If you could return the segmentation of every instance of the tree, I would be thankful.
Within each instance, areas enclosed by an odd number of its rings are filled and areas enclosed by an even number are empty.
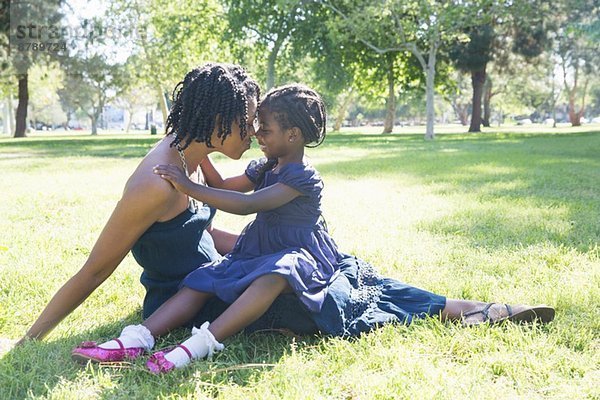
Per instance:
[[[349,30],[356,40],[378,54],[399,53],[408,52],[417,59],[426,81],[426,102],[427,124],[425,137],[433,140],[435,119],[434,98],[436,64],[439,48],[444,42],[457,40],[463,36],[462,29],[473,24],[473,17],[482,2],[474,1],[469,3],[454,1],[416,0],[411,1],[391,0],[373,2],[364,0],[353,1],[349,0],[320,0],[321,3],[333,10],[339,18],[339,26]]]
[[[299,24],[305,23],[305,8],[301,7],[303,0],[263,0],[259,1],[239,0],[227,0],[227,13],[229,24],[229,35],[235,39],[242,39],[247,35],[255,39],[260,49],[268,54],[266,58],[267,65],[266,82],[267,91],[274,86],[276,81],[276,64],[279,54],[290,41]]]
[[[119,64],[110,64],[105,57],[99,54],[94,54],[88,57],[72,57],[68,64],[64,64],[66,71],[63,89],[59,90],[59,95],[66,106],[75,109],[81,109],[90,119],[92,130],[91,134],[96,135],[100,116],[107,102],[116,97],[126,88],[127,77],[125,68]]]
[[[148,93],[152,92],[151,88],[141,85],[127,87],[115,100],[115,104],[120,107],[126,110],[128,115],[125,132],[129,132],[131,125],[133,115],[140,109],[147,109],[151,107],[156,107],[156,102],[154,96],[148,96]]]
[[[62,49],[63,38],[61,32],[62,15],[60,11],[63,0],[50,0],[42,2],[12,2],[5,0],[3,3],[2,24],[4,35],[8,26],[8,30],[11,44],[10,61],[17,76],[18,84],[18,103],[16,113],[16,120],[14,137],[25,137],[27,127],[27,111],[29,102],[28,69],[35,63],[46,63],[51,59],[66,51],[66,45]],[[47,51],[48,43],[59,45],[55,50]],[[10,16],[5,12],[10,9]],[[7,24],[6,19],[10,19]]]
[[[450,57],[455,60],[455,64],[459,70],[469,72],[471,76],[472,94],[471,104],[472,108],[471,121],[469,132],[479,132],[481,123],[482,97],[486,80],[486,68],[488,63],[491,59],[492,45],[494,34],[493,27],[489,24],[470,27],[465,31],[469,36],[469,41],[455,44],[450,51]]]
[[[4,125],[4,131],[11,136],[14,132],[14,114],[12,96],[17,83],[15,77],[14,69],[11,62],[10,55],[10,48],[9,37],[10,27],[9,0],[2,0],[0,3],[0,88],[0,98],[5,102],[3,119]]]
[[[599,32],[600,6],[596,0],[564,0],[559,7],[560,11],[557,15],[560,27],[556,36],[556,52],[559,58],[563,74],[563,82],[568,103],[569,120],[573,126],[579,126],[586,107],[586,98],[591,77],[595,76],[599,72],[600,56]]]
[[[546,3],[542,0],[533,0],[525,2],[516,2],[508,0],[495,0],[487,3],[482,12],[489,17],[478,20],[476,24],[466,28],[465,32],[469,37],[468,41],[456,43],[451,47],[449,53],[457,68],[471,74],[472,90],[472,111],[469,132],[480,132],[482,124],[489,126],[490,101],[493,96],[493,90],[492,79],[488,79],[487,66],[492,59],[499,58],[498,64],[505,63],[510,52],[521,55],[527,60],[532,60],[542,53],[549,43],[547,36],[549,28],[545,20],[549,11]],[[487,118],[482,116],[482,99],[484,107],[487,111]]]
[[[465,78],[465,73],[459,70],[456,70],[451,75],[452,78],[444,89],[444,97],[450,104],[458,119],[463,126],[469,125],[469,116],[471,109],[471,99],[467,97],[468,89],[467,81]]]
[[[232,59],[228,46],[223,45],[224,33],[227,25],[222,7],[217,0],[182,0],[175,2],[168,0],[113,0],[105,22],[119,30],[121,26],[131,28],[123,32],[123,39],[131,46],[131,56],[127,62],[134,68],[131,77],[133,85],[145,85],[153,88],[162,112],[163,122],[165,122],[168,114],[167,93],[166,88],[172,88],[192,68],[207,61]]]
[[[29,79],[31,86],[31,99],[30,103],[31,119],[34,123],[34,127],[38,122],[46,125],[66,125],[67,117],[61,108],[59,97],[57,92],[62,88],[63,78],[62,73],[57,64],[50,64],[48,65],[35,65],[30,68]]]

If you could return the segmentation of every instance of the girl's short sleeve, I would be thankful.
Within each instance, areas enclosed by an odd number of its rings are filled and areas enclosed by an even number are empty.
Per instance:
[[[245,171],[245,174],[252,183],[257,184],[257,181],[260,174],[260,171],[267,162],[267,158],[264,157],[257,160],[252,160],[248,165]]]
[[[277,182],[290,186],[304,195],[319,195],[323,188],[323,182],[321,177],[318,172],[311,165],[295,164],[287,164],[279,173],[279,178]]]

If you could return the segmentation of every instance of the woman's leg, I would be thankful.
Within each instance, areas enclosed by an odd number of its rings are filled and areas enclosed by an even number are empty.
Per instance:
[[[445,308],[441,312],[441,318],[444,320],[460,320],[468,324],[474,324],[485,321],[485,315],[481,311],[486,307],[488,303],[473,300],[447,299]],[[509,310],[503,303],[495,303],[489,307],[489,317],[492,321],[501,318],[509,316]],[[510,308],[513,314],[516,314],[531,308],[531,307],[524,305],[511,305]],[[466,318],[462,318],[466,314],[470,314],[474,314]]]
[[[213,294],[197,291],[184,287],[164,303],[147,319],[140,325],[132,325],[125,327],[118,338],[106,342],[99,345],[100,348],[107,350],[115,350],[123,348],[143,348],[147,350],[151,349],[154,345],[155,338],[183,325],[194,317],[199,312],[206,302]]]

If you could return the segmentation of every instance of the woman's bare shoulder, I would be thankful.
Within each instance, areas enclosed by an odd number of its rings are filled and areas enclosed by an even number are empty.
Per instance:
[[[148,163],[142,162],[130,177],[125,186],[123,194],[123,198],[134,198],[156,204],[161,202],[168,203],[178,200],[178,193],[171,184],[153,173],[152,166]]]

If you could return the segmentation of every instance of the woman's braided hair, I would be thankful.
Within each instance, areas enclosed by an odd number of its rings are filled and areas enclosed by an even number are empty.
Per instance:
[[[302,133],[305,142],[305,146],[310,148],[319,146],[324,141],[326,134],[326,109],[323,101],[317,92],[307,86],[300,84],[291,84],[275,88],[270,90],[260,104],[259,112],[270,112],[274,114],[274,118],[280,125],[282,129],[289,129],[293,127],[298,127]],[[277,164],[277,159],[269,159],[258,172],[258,177],[257,182],[261,182],[264,178],[266,172],[274,168]]]
[[[208,63],[190,71],[183,80],[176,85],[173,94],[173,102],[166,123],[165,134],[174,136],[170,146],[185,149],[193,141],[204,143],[209,147],[213,147],[211,137],[216,125],[217,129],[217,136],[223,144],[226,137],[231,134],[233,123],[239,123],[241,139],[247,135],[248,101],[253,98],[258,102],[260,97],[260,90],[258,84],[239,65]]]

